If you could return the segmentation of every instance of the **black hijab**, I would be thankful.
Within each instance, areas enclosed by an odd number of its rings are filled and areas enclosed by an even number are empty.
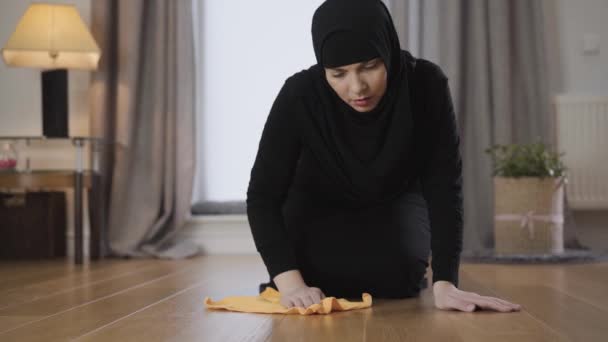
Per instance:
[[[351,190],[357,199],[366,203],[381,201],[402,190],[408,181],[407,172],[407,163],[412,147],[412,117],[408,84],[408,66],[407,58],[414,60],[409,53],[401,50],[398,37],[391,17],[385,5],[379,0],[327,0],[315,11],[312,22],[312,37],[317,64],[310,69],[312,82],[314,86],[318,104],[314,109],[324,122],[322,126],[325,143],[332,152],[338,167],[350,183]],[[369,112],[358,112],[338,97],[325,78],[324,66],[335,66],[336,61],[343,60],[348,64],[365,61],[370,55],[369,45],[375,49],[376,56],[380,56],[387,69],[387,87],[384,96],[375,108]],[[358,158],[353,148],[356,139],[362,139],[363,143],[373,144],[371,158]],[[324,44],[340,44],[340,47],[329,47]],[[341,55],[335,51],[351,51]],[[332,56],[323,56],[330,52]]]

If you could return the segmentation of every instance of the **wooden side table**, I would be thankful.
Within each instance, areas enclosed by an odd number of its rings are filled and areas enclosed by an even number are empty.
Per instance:
[[[78,172],[67,170],[33,170],[29,172],[4,172],[0,173],[0,188],[22,189],[43,188],[74,188],[74,194],[74,260],[76,264],[83,264],[83,189],[92,189],[92,171]]]
[[[0,188],[17,189],[48,188],[74,188],[74,262],[77,264],[82,264],[84,259],[83,250],[83,190],[88,189],[94,189],[97,177],[95,167],[89,170],[85,170],[83,166],[83,147],[86,141],[90,141],[94,144],[103,141],[99,138],[87,137],[51,138],[39,137],[0,137],[0,140],[24,140],[67,139],[71,140],[76,149],[76,161],[74,169],[68,170],[25,170],[4,172],[0,172]],[[97,233],[91,232],[90,237],[90,247],[99,246],[101,236],[100,231],[105,229],[97,224],[96,229]],[[95,255],[91,255],[92,258],[97,258],[99,253],[95,251]],[[94,222],[91,221],[91,227],[93,231]],[[97,152],[95,147],[92,152]],[[91,159],[95,160],[94,155]]]

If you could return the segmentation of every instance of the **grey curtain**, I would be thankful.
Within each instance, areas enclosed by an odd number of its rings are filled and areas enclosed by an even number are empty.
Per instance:
[[[463,255],[472,254],[493,248],[493,187],[491,158],[483,151],[493,144],[530,143],[539,139],[548,145],[555,146],[554,119],[551,97],[561,90],[559,51],[557,37],[555,1],[549,0],[392,0],[389,4],[404,47],[413,51],[415,55],[432,61],[440,65],[449,78],[461,136],[461,151],[463,155],[464,229]],[[566,220],[564,235],[566,247],[579,247],[573,226]]]
[[[105,145],[100,158],[101,194],[98,201],[107,230],[102,236],[105,243],[100,254],[118,256],[181,258],[197,254],[200,248],[188,241],[179,241],[178,234],[190,212],[194,165],[194,72],[193,31],[190,0],[131,0],[127,1],[109,0],[92,0],[92,31],[102,51],[99,70],[93,74],[91,135],[107,139],[110,143]]]

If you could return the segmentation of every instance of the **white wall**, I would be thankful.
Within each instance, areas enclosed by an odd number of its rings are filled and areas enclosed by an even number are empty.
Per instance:
[[[563,92],[581,94],[608,94],[608,0],[558,0],[558,20],[563,77]],[[583,54],[583,36],[588,33],[599,35],[600,47],[599,54]]]
[[[271,0],[252,1],[248,0],[219,1],[201,0],[197,2],[199,14],[199,60],[203,66],[198,75],[202,88],[198,92],[199,99],[198,128],[198,176],[193,197],[195,201],[201,199],[221,200],[244,199],[261,132],[271,106],[285,79],[296,72],[309,67],[316,62],[310,34],[312,15],[322,0],[301,0],[297,1]]]

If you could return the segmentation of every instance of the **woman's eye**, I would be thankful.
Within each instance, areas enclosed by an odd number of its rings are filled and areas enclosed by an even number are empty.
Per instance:
[[[368,65],[364,68],[368,69],[372,69],[376,67],[377,65],[377,63],[373,63],[373,64]]]
[[[344,75],[342,74],[334,74],[336,75],[331,75],[336,78],[340,78]]]

